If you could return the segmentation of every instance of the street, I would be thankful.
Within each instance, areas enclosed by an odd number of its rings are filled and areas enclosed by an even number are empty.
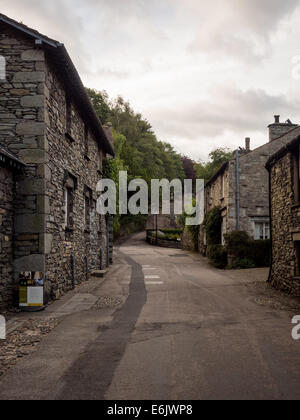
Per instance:
[[[146,400],[291,399],[300,399],[300,342],[292,339],[291,314],[257,304],[248,286],[252,279],[211,268],[203,258],[187,251],[152,247],[144,241],[145,234],[139,234],[124,242],[116,251],[115,263],[103,284],[85,293],[85,301],[91,302],[90,309],[62,311],[59,325],[43,339],[35,352],[23,358],[0,379],[0,399],[49,399]],[[119,299],[120,304],[98,308],[93,304],[103,296],[110,297],[113,303]],[[55,309],[55,303],[42,315],[49,317]]]

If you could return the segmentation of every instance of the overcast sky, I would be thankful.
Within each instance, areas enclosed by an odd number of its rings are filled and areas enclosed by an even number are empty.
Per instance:
[[[267,141],[267,125],[272,122],[274,114],[280,114],[283,121],[289,118],[294,122],[300,122],[300,67],[296,67],[300,60],[300,2],[295,0],[101,0],[0,0],[0,12],[24,23],[65,44],[86,86],[107,91],[111,97],[121,95],[151,123],[159,139],[170,142],[177,151],[184,153],[195,159],[206,159],[209,152],[216,147],[227,146],[233,148],[244,145],[244,137],[251,137],[252,147],[259,146]]]

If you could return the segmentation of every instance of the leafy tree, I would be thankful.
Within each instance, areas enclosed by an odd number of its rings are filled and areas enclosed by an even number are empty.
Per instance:
[[[234,156],[234,152],[227,148],[219,148],[212,151],[209,155],[209,161],[205,163],[206,162],[200,162],[195,164],[194,169],[195,167],[196,174],[198,179],[203,179],[207,181],[220,169],[223,164],[231,160]]]
[[[140,178],[144,179],[150,187],[151,179],[161,179],[165,178],[171,180],[176,178],[183,179],[185,178],[181,157],[173,148],[170,144],[158,140],[150,124],[140,113],[136,113],[131,107],[129,103],[119,96],[114,100],[110,100],[105,91],[100,92],[93,89],[86,89],[89,95],[93,105],[102,123],[111,122],[113,127],[114,146],[116,154],[116,161],[108,161],[108,166],[107,171],[110,177],[115,180],[117,185],[118,179],[115,178],[119,171],[125,168],[128,172],[129,179]],[[129,219],[129,217],[116,218],[120,225],[120,229],[129,223],[134,226],[134,219],[139,226],[145,220],[138,216],[134,216]]]

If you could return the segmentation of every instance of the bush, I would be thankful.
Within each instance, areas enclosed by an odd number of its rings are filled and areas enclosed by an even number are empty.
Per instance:
[[[160,229],[162,232],[168,235],[170,234],[173,235],[181,235],[183,231],[183,229]]]
[[[209,245],[207,248],[207,256],[210,261],[216,268],[223,269],[227,266],[227,252],[225,247],[221,245]]]
[[[250,242],[249,257],[250,258],[255,262],[256,267],[267,267],[271,265],[271,240],[256,240],[258,241],[251,240]]]
[[[242,269],[255,268],[256,266],[255,262],[252,260],[247,258],[243,258],[241,259],[235,259],[232,265],[227,268],[232,269]]]
[[[260,240],[256,241],[251,239],[246,232],[242,231],[233,231],[232,233],[225,235],[226,247],[228,254],[233,258],[233,262],[231,268],[242,268],[265,267],[270,266],[271,260],[271,240]]]
[[[247,258],[249,253],[250,245],[250,238],[247,233],[248,232],[240,231],[234,231],[229,234],[226,234],[224,237],[226,244],[226,248],[228,252],[228,254],[233,256],[236,258],[240,259]]]
[[[221,207],[219,206],[215,207],[206,214],[203,224],[204,224],[206,232],[207,242],[208,245],[217,245],[222,243],[221,232],[222,220]]]

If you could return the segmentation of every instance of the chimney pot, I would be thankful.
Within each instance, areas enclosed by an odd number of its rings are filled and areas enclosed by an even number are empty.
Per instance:
[[[280,115],[275,115],[274,118],[275,118],[275,122],[276,124],[280,123]]]
[[[250,142],[251,140],[248,136],[245,140],[245,147],[247,152],[250,151]]]

